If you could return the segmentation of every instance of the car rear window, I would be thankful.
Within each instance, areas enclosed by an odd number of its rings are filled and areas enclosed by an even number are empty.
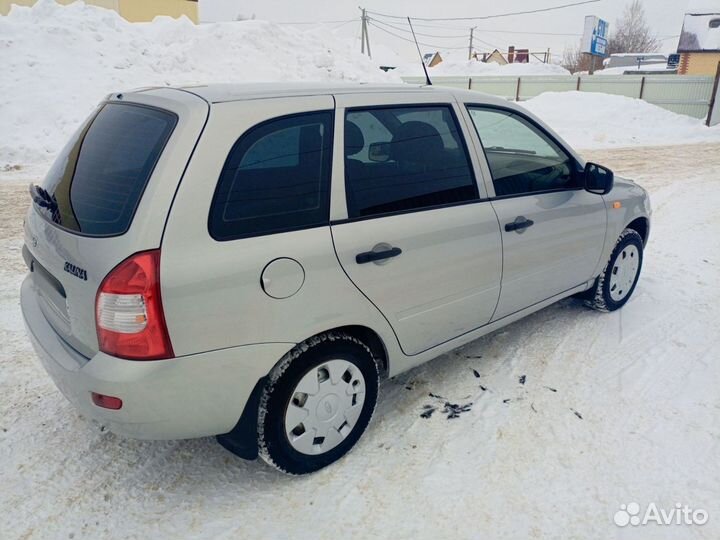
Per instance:
[[[177,115],[159,109],[131,104],[112,103],[102,106],[66,146],[50,170],[42,186],[31,188],[33,200],[46,218],[63,228],[90,236],[119,236],[128,230],[149,178],[177,122]]]

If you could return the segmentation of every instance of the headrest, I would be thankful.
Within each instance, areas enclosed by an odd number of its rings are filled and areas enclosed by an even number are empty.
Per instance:
[[[419,121],[409,121],[400,125],[394,135],[391,148],[392,158],[398,161],[413,161],[418,162],[425,161],[442,153],[444,149],[444,144],[442,138],[437,130],[431,125],[427,123]]]
[[[346,120],[345,125],[345,130],[344,134],[345,140],[345,155],[348,156],[356,154],[364,148],[365,143],[363,134],[360,128],[354,123]]]

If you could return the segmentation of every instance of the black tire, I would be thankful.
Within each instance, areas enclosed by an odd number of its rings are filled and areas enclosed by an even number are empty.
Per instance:
[[[642,238],[638,232],[632,229],[625,229],[618,238],[616,245],[607,264],[598,278],[594,287],[587,292],[586,301],[586,305],[594,309],[607,312],[615,311],[625,305],[632,295],[634,291],[642,269],[643,255],[643,242]],[[637,271],[633,282],[627,293],[619,300],[612,299],[610,288],[611,275],[615,268],[616,262],[626,248],[633,244],[637,249],[639,259]]]
[[[359,340],[343,332],[330,332],[313,338],[299,345],[289,352],[270,374],[268,382],[262,394],[258,414],[258,445],[260,457],[270,465],[283,472],[298,475],[314,472],[338,460],[350,450],[364,432],[373,414],[377,400],[379,381],[378,366],[369,348]],[[311,370],[330,360],[337,359],[348,361],[358,368],[365,380],[365,400],[360,414],[353,428],[339,444],[325,453],[310,455],[299,452],[291,444],[285,431],[285,414],[295,388],[302,378]]]

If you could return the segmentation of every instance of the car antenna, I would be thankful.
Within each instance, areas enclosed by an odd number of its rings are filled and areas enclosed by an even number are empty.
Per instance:
[[[429,77],[426,65],[419,47],[418,41],[417,41],[411,21],[410,17],[407,17],[408,23],[410,27],[417,49],[425,75],[427,85],[431,87],[432,83]]]

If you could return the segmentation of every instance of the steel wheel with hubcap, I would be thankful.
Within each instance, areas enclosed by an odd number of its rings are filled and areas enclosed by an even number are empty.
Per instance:
[[[324,453],[334,448],[344,440],[356,424],[365,400],[365,380],[359,369],[348,360],[334,359],[310,369],[297,385],[293,391],[285,413],[285,428],[287,437],[292,447],[300,453],[311,455]]]
[[[599,277],[594,288],[587,292],[587,304],[591,307],[605,311],[613,311],[620,308],[627,302],[634,291],[641,271],[643,258],[643,240],[639,233],[632,229],[625,229],[620,236],[605,268]]]
[[[306,342],[286,355],[270,376],[270,381],[263,392],[258,418],[258,445],[262,459],[281,470],[293,474],[302,474],[315,471],[337,460],[349,451],[364,431],[374,411],[378,388],[378,367],[369,348],[353,336],[342,333],[327,333]]]
[[[619,302],[629,294],[636,280],[639,268],[639,250],[635,245],[629,244],[622,249],[615,260],[613,267],[610,274],[609,289],[610,296],[614,301]]]

